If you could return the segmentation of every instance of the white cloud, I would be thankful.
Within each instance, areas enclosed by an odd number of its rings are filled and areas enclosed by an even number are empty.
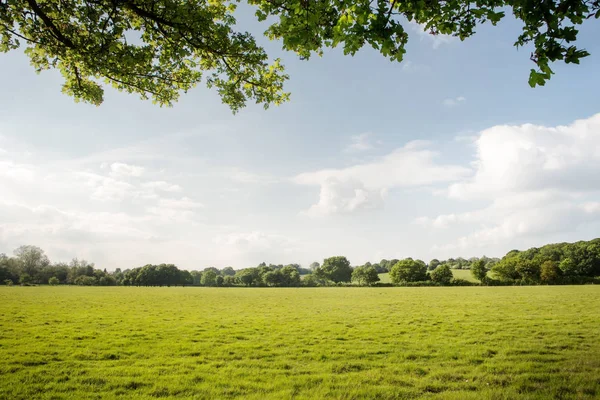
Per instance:
[[[176,184],[172,184],[165,181],[150,181],[142,184],[141,187],[151,189],[156,191],[171,192],[181,192],[182,188],[178,185]]]
[[[318,203],[311,206],[306,213],[311,216],[320,216],[332,214],[341,214],[352,213],[364,209],[372,209],[382,207],[386,191],[385,189],[375,190],[366,189],[360,181],[341,181],[334,178],[328,178],[321,185]]]
[[[566,190],[571,192],[597,190],[600,176],[600,113],[588,119],[576,121],[569,126],[547,127],[529,124],[518,126],[497,126],[484,130],[476,141],[476,159],[474,163],[475,173],[472,179],[451,185],[449,189],[449,195],[454,198],[471,198],[495,196],[502,193],[550,189]]]
[[[465,102],[466,100],[466,98],[462,96],[459,96],[455,98],[448,98],[444,100],[443,100],[442,104],[446,107],[454,107],[459,105],[460,104]]]
[[[299,174],[293,180],[296,184],[307,185],[317,185],[321,187],[319,201],[308,210],[311,215],[321,215],[350,212],[381,205],[384,191],[395,188],[431,185],[435,183],[454,181],[464,176],[469,172],[467,168],[451,165],[437,164],[435,160],[439,153],[428,149],[430,143],[422,141],[413,141],[387,155],[379,158],[374,161],[340,169],[326,169],[318,171]]]
[[[351,142],[343,151],[349,153],[354,153],[368,151],[374,147],[371,142],[371,138],[372,134],[370,133],[364,133],[360,134],[351,136]]]
[[[581,225],[600,220],[600,180],[600,114],[584,120],[579,120],[567,126],[548,127],[529,124],[517,126],[497,126],[484,130],[475,141],[476,159],[472,164],[474,171],[472,177],[450,185],[446,193],[451,198],[464,201],[488,202],[487,206],[467,212],[444,214],[433,217],[420,217],[414,221],[433,230],[457,226],[468,232],[454,241],[438,247],[445,249],[469,249],[501,244],[520,237],[542,237],[546,235],[576,231]]]
[[[140,228],[145,219],[144,217],[133,217],[122,212],[67,211],[48,205],[28,206],[20,204],[1,202],[0,207],[0,242],[20,240],[24,242],[29,242],[43,238],[48,241],[53,241],[57,239],[68,240],[71,244],[76,245],[83,241],[92,239],[96,241],[108,241],[128,239],[137,239],[148,240],[152,235],[148,231]]]
[[[76,175],[78,177],[82,180],[84,185],[90,189],[90,198],[94,200],[113,202],[119,202],[130,196],[135,196],[138,192],[135,186],[127,182],[121,181],[113,178],[91,173],[82,172]]]
[[[110,165],[110,174],[112,177],[119,178],[134,177],[138,177],[142,176],[144,172],[144,168],[140,166],[132,165],[127,164],[119,162],[115,162]]]
[[[179,199],[169,199],[163,198],[159,199],[158,204],[161,207],[176,209],[189,209],[191,210],[200,208],[204,208],[204,205],[201,203],[193,200],[187,197],[183,197]]]
[[[492,245],[500,245],[515,239],[526,237],[543,237],[551,234],[573,232],[581,225],[591,221],[600,219],[600,208],[594,207],[589,209],[587,204],[581,204],[574,202],[566,202],[553,199],[550,203],[536,205],[532,203],[531,207],[508,209],[498,209],[495,205],[470,215],[463,214],[452,222],[458,223],[475,222],[479,227],[451,242],[442,247],[446,249],[459,249],[472,251],[475,249]]]
[[[459,39],[456,37],[451,35],[439,34],[432,34],[431,31],[426,28],[425,24],[419,24],[413,21],[409,23],[413,31],[417,33],[422,40],[426,40],[431,42],[434,49],[436,49],[443,45],[451,43],[456,41]]]

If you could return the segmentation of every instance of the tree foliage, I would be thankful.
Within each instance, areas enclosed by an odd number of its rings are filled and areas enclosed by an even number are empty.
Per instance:
[[[548,261],[543,262],[540,268],[540,280],[544,283],[555,283],[559,281],[561,275],[561,271],[558,267],[556,262],[551,260],[546,260]]]
[[[473,263],[470,268],[472,276],[476,279],[484,283],[487,275],[488,269],[487,269],[485,261],[480,259]]]
[[[210,269],[203,272],[201,280],[201,284],[204,286],[216,286],[217,282],[217,273],[213,270]]]
[[[360,286],[370,286],[379,281],[381,281],[379,277],[378,272],[375,267],[368,263],[366,263],[370,265],[365,265],[354,268],[352,272],[351,278],[353,282],[356,282]]]
[[[130,93],[136,93],[161,105],[170,105],[178,99],[180,92],[186,92],[203,80],[208,87],[216,89],[223,101],[236,111],[243,107],[249,99],[266,106],[283,102],[289,97],[282,86],[286,76],[278,59],[269,63],[268,56],[249,33],[235,31],[236,20],[233,15],[236,5],[224,0],[201,1],[167,0],[150,1],[130,0],[78,0],[56,1],[32,0],[8,0],[0,2],[0,51],[7,52],[23,44],[34,68],[38,71],[57,68],[64,78],[63,92],[75,98],[98,105],[103,102],[102,82]]]
[[[441,265],[431,272],[431,280],[435,282],[443,285],[447,285],[451,282],[453,278],[453,274],[451,270],[448,265]]]
[[[7,52],[24,45],[35,71],[57,68],[64,78],[63,91],[74,98],[98,105],[103,101],[103,83],[163,105],[171,105],[180,95],[202,82],[217,91],[223,101],[235,112],[251,100],[266,107],[286,101],[289,96],[282,87],[287,77],[279,60],[270,61],[265,51],[250,33],[240,31],[235,18],[236,4],[225,0],[69,0],[59,1],[37,0],[1,0],[0,5],[0,51]],[[530,57],[536,66],[530,70],[529,82],[530,86],[543,85],[553,74],[551,62],[579,63],[588,53],[573,44],[577,39],[579,26],[589,19],[600,17],[600,0],[511,1],[491,0],[476,2],[461,0],[434,1],[358,0],[247,0],[248,5],[255,6],[257,19],[269,23],[265,33],[269,39],[281,41],[284,49],[297,53],[304,60],[315,54],[322,55],[325,48],[340,46],[345,54],[353,55],[364,46],[370,46],[392,61],[402,61],[409,36],[407,28],[411,24],[432,34],[453,35],[463,40],[473,35],[479,25],[486,23],[497,24],[509,10],[521,24],[521,32],[514,43],[516,47],[531,46],[533,50]]]
[[[411,258],[407,258],[396,263],[390,270],[390,277],[392,282],[396,284],[411,282],[425,281],[428,278],[427,273],[427,266],[422,260],[414,260]]]
[[[334,256],[336,257],[331,257],[324,260],[321,267],[314,273],[316,273],[336,283],[345,282],[350,282],[352,275],[352,268],[347,258],[342,256]]]
[[[524,251],[512,250],[492,268],[492,272],[498,278],[502,280],[527,284],[548,283],[584,283],[594,277],[600,276],[600,238],[589,241],[582,241],[574,243],[563,243],[551,244],[538,248],[532,248]]]

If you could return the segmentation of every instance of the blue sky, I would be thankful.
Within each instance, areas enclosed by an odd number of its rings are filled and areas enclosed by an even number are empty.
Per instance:
[[[475,36],[463,42],[450,37],[432,37],[409,25],[410,39],[404,63],[392,63],[368,48],[351,57],[343,56],[340,49],[328,50],[323,57],[300,62],[293,54],[281,52],[279,43],[262,40],[272,57],[281,57],[291,78],[286,88],[293,93],[289,103],[267,110],[251,105],[234,116],[213,92],[201,86],[184,95],[173,108],[160,108],[133,96],[108,89],[101,107],[78,103],[60,93],[61,77],[51,70],[37,76],[20,50],[0,55],[0,67],[4,77],[0,86],[0,252],[9,253],[20,244],[34,244],[44,248],[53,261],[84,257],[107,269],[135,267],[148,263],[172,262],[189,269],[231,265],[238,269],[262,262],[307,264],[331,255],[345,255],[355,264],[387,258],[417,257],[426,260],[436,257],[500,256],[511,249],[542,245],[548,242],[591,239],[600,229],[600,76],[599,24],[591,23],[582,28],[579,44],[593,54],[578,66],[556,64],[556,74],[546,87],[532,89],[527,85],[530,49],[515,49],[512,45],[520,31],[517,22],[506,20],[497,27],[481,27]],[[248,29],[258,32],[265,27],[249,22]]]

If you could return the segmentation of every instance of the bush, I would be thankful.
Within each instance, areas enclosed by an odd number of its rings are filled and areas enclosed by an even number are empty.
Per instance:
[[[4,279],[4,284],[7,286],[13,286],[13,281],[10,279],[6,279],[5,281]]]
[[[409,282],[403,281],[396,285],[396,286],[407,287],[438,287],[442,286],[440,283],[429,280],[425,281],[417,281]]]
[[[223,280],[223,286],[229,287],[233,286],[237,284],[237,281],[235,277],[234,276],[226,275]]]
[[[488,276],[485,279],[482,283],[488,286],[511,286],[515,285],[515,282],[511,280],[501,280],[492,278]]]
[[[48,280],[48,284],[52,286],[58,285],[60,282],[58,278],[56,277],[52,277]]]
[[[471,267],[471,273],[474,278],[484,283],[484,280],[485,282],[488,270],[485,261],[480,259],[480,260],[475,261]]]
[[[100,277],[97,282],[98,282],[98,285],[103,286],[116,286],[117,284],[116,280],[113,276],[107,275],[106,276]]]
[[[457,278],[453,278],[448,284],[451,286],[475,286],[478,284],[464,279]]]
[[[19,283],[24,286],[29,286],[29,285],[32,281],[32,277],[28,274],[25,273],[20,276]]]
[[[419,282],[428,280],[427,267],[425,263],[419,260],[408,259],[399,261],[394,265],[390,271],[390,277],[393,283],[398,284],[410,282]]]
[[[395,285],[393,283],[387,282],[386,283],[382,282],[378,282],[374,284],[371,286],[376,287],[394,287]]]
[[[561,271],[556,262],[548,260],[544,262],[541,266],[541,272],[540,277],[542,282],[550,284],[558,282],[560,279],[562,271]]]
[[[434,270],[430,273],[432,281],[445,285],[449,284],[453,279],[453,275],[451,270],[448,265],[444,264],[444,265],[439,266]]]
[[[97,284],[97,280],[93,277],[89,276],[80,276],[75,279],[74,283],[77,285],[84,286],[92,286]]]

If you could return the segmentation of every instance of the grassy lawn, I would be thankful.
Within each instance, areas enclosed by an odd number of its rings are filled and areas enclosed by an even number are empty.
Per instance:
[[[600,286],[536,287],[356,288],[277,289],[77,287],[0,287],[0,399],[175,398],[312,399],[327,398],[350,399],[405,399],[422,398],[459,399],[591,399],[600,397]]]
[[[472,282],[479,282],[479,280],[475,279],[472,275],[470,270],[464,269],[452,269],[453,277],[459,279],[463,279]]]

